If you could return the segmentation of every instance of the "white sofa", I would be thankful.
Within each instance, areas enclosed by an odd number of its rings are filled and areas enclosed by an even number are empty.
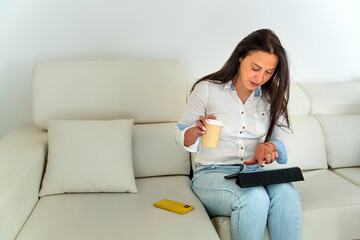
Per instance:
[[[109,60],[105,61],[72,61],[39,63],[35,65],[33,75],[33,123],[23,124],[0,141],[0,240],[17,239],[21,240],[64,239],[217,239],[230,239],[229,228],[229,218],[221,216],[209,219],[206,211],[190,187],[191,155],[175,144],[173,133],[186,102],[186,84],[180,62],[176,60]],[[360,238],[360,178],[360,140],[360,119],[359,82],[332,84],[292,84],[290,110],[295,138],[287,166],[300,166],[304,172],[305,181],[294,183],[301,195],[303,214],[302,239],[351,239]],[[69,193],[50,195],[39,198],[39,192],[46,167],[48,147],[47,134],[47,121],[51,119],[104,120],[130,118],[135,120],[132,142],[132,158],[138,193]],[[193,205],[195,209],[184,216],[153,207],[153,203],[165,198]],[[267,167],[284,167],[276,164]]]

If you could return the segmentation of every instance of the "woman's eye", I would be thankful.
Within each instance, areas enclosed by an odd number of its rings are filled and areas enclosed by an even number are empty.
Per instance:
[[[273,73],[271,72],[265,72],[270,75]]]
[[[259,71],[261,69],[256,69],[252,68],[253,71]]]

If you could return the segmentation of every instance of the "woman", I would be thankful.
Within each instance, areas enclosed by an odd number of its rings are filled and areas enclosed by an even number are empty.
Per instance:
[[[289,73],[287,55],[278,38],[271,30],[261,29],[250,34],[239,43],[223,67],[218,71],[202,78],[194,84],[187,106],[178,125],[177,140],[185,149],[191,152],[198,152],[195,164],[194,176],[192,180],[192,188],[203,204],[211,217],[218,216],[231,216],[231,234],[233,240],[241,239],[246,240],[263,239],[266,224],[268,224],[270,238],[274,240],[290,239],[299,239],[301,226],[301,211],[299,195],[291,183],[277,184],[246,188],[241,188],[236,184],[234,179],[225,179],[224,176],[241,171],[249,172],[258,170],[275,161],[285,165],[292,135],[288,118],[287,105],[289,97]],[[217,148],[211,148],[200,145],[200,139],[206,132],[205,123],[208,119],[217,119],[222,121],[224,125]]]

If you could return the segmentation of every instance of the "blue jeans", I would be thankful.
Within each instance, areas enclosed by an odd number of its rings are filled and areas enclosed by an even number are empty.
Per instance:
[[[192,188],[205,207],[210,217],[221,216],[231,216],[231,232],[232,240],[262,240],[264,235],[266,224],[268,224],[270,239],[275,240],[293,240],[300,239],[301,221],[301,212],[300,195],[291,183],[274,184],[270,185],[245,188],[239,187],[235,182],[235,178],[225,180],[224,176],[241,171],[249,172],[252,171],[261,171],[261,167],[257,164],[252,165],[201,165],[196,167],[192,181]]]

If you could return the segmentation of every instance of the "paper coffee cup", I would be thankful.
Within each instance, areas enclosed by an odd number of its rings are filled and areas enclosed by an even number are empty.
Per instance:
[[[215,148],[219,145],[218,144],[223,125],[222,121],[210,119],[207,119],[207,122],[209,123],[205,123],[206,132],[205,133],[203,136],[203,140],[202,145],[205,146]]]

